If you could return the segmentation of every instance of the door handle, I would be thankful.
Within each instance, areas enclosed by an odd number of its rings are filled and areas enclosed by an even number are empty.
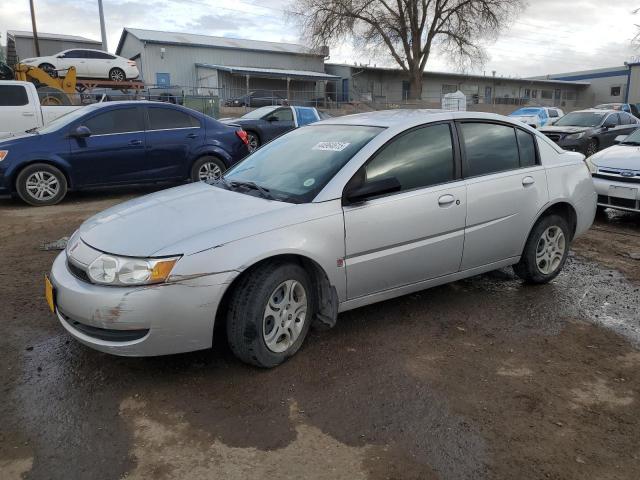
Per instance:
[[[131,140],[129,143],[129,145],[133,146],[137,146],[142,144],[142,141],[140,140]]]
[[[535,179],[533,177],[529,176],[522,178],[522,185],[525,187],[527,187],[534,184],[535,183]]]
[[[32,112],[22,112],[22,115],[28,117],[33,117],[35,114]]]
[[[191,133],[187,135],[187,138],[189,138],[193,139],[197,137],[197,134],[193,133]]]
[[[453,195],[449,194],[445,194],[438,199],[438,202],[441,207],[444,207],[450,205],[455,201],[455,197]]]

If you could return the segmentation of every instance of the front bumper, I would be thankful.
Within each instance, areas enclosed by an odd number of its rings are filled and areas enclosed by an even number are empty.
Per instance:
[[[588,144],[589,138],[584,137],[580,139],[568,139],[564,138],[556,142],[562,149],[575,152],[578,152],[586,155],[587,151]]]
[[[55,310],[60,323],[72,336],[85,345],[104,352],[124,356],[152,356],[178,353],[210,348],[212,344],[214,321],[221,298],[236,272],[219,273],[162,284],[136,287],[112,287],[91,284],[77,277],[68,268],[66,252],[62,252],[55,260],[49,277],[55,290]]]
[[[616,181],[612,179],[600,178],[593,177],[593,180],[595,189],[598,196],[597,204],[602,207],[634,212],[640,212],[640,182],[636,183]],[[621,196],[622,191],[630,194],[635,193],[635,198],[628,198],[633,195]]]

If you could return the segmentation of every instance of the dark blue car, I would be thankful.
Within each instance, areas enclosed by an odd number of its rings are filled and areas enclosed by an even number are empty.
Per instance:
[[[48,126],[23,135],[0,141],[0,194],[17,193],[21,199],[32,205],[52,205],[62,200],[68,189],[78,189],[97,186],[134,184],[150,182],[190,180],[194,181],[216,179],[225,170],[248,154],[246,132],[236,126],[228,126],[198,112],[176,105],[152,102],[130,101],[91,105],[81,108],[55,120]]]

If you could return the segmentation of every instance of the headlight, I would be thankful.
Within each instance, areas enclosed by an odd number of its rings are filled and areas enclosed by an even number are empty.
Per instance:
[[[588,169],[591,174],[597,173],[597,170],[598,168],[596,164],[594,164],[590,157],[589,157],[585,159],[585,163]]]
[[[579,139],[585,136],[585,132],[578,132],[580,133],[571,134],[566,136],[565,138],[568,139]]]
[[[7,156],[9,152],[7,151],[9,150],[0,150],[0,161],[3,161]]]
[[[102,254],[89,265],[87,272],[90,279],[97,284],[127,286],[163,283],[167,279],[179,257],[156,259],[149,259],[120,257],[106,254]]]

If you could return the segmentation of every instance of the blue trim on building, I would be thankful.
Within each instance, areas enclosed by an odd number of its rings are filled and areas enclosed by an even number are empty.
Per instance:
[[[555,77],[551,80],[574,81],[592,79],[599,78],[603,78],[621,76],[629,76],[629,72],[628,68],[623,70],[620,70],[588,74],[578,75],[574,75],[563,77]]]

